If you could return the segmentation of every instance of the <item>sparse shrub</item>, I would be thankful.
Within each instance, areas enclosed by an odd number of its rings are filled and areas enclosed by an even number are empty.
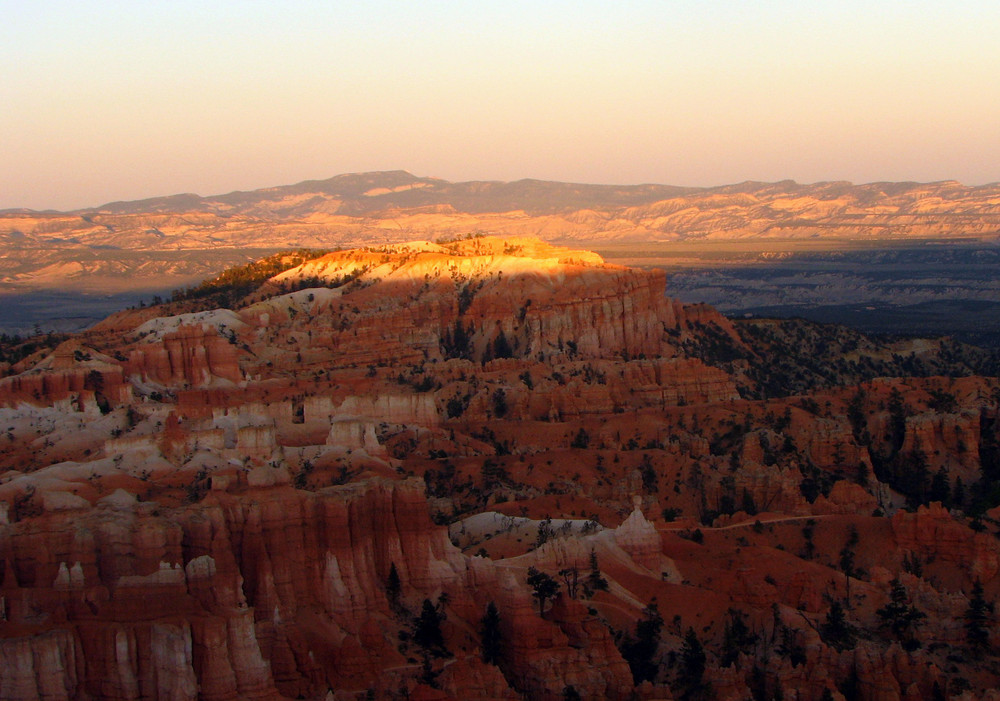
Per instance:
[[[753,647],[757,640],[757,636],[752,634],[746,622],[744,614],[740,611],[734,609],[730,609],[724,625],[724,635],[720,663],[721,667],[731,667],[737,660],[741,653],[752,653]]]
[[[457,418],[463,415],[466,410],[471,399],[471,395],[465,395],[463,396],[456,396],[449,399],[446,404],[446,413],[449,418]]]
[[[676,520],[678,516],[680,516],[682,512],[681,509],[674,507],[667,507],[662,510],[662,517],[665,522],[672,522]]]

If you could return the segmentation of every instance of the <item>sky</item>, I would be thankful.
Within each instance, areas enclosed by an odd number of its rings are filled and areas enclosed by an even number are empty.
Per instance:
[[[709,186],[750,180],[959,181],[972,185],[1000,180],[1000,1],[797,0],[474,1],[198,1],[0,0],[0,208],[67,209],[183,192],[207,195],[327,178],[341,173],[399,169],[454,181],[540,179],[598,183]]]

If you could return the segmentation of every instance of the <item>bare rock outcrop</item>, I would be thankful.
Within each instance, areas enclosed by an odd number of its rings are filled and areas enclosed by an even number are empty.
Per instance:
[[[137,378],[141,382],[170,387],[203,387],[219,381],[238,383],[242,378],[238,365],[236,349],[230,342],[215,331],[201,326],[180,326],[176,331],[164,334],[161,341],[137,347],[130,354],[126,367],[126,376]]]
[[[215,491],[200,504],[172,510],[117,497],[72,518],[59,513],[4,526],[0,538],[5,560],[2,591],[5,619],[0,655],[17,674],[4,674],[5,697],[13,699],[91,695],[103,698],[273,698],[317,693],[319,689],[376,686],[383,667],[402,664],[392,630],[396,616],[384,589],[391,567],[398,573],[405,602],[450,593],[453,615],[475,622],[487,599],[498,601],[512,644],[503,663],[506,677],[524,690],[552,688],[553,680],[568,680],[584,693],[613,697],[627,687],[628,673],[606,628],[576,602],[564,601],[544,620],[537,615],[526,587],[499,575],[491,562],[466,558],[448,540],[447,530],[431,525],[421,487],[415,482],[370,481],[318,493],[299,492],[286,487],[254,488],[242,496]],[[510,696],[505,678],[471,662],[448,673],[449,684],[456,689],[469,679],[482,690],[481,699]],[[454,644],[468,644],[456,629]]]
[[[943,560],[968,569],[969,575],[984,582],[991,582],[1000,571],[1000,546],[995,538],[985,533],[978,533],[958,522],[937,502],[919,507],[915,513],[897,512],[892,520],[893,531],[900,548]]]

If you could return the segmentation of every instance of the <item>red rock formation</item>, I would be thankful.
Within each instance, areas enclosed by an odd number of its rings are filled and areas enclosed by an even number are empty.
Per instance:
[[[855,474],[860,464],[865,464],[870,471],[870,459],[865,448],[858,446],[853,437],[851,427],[843,420],[835,421],[824,419],[812,422],[810,429],[804,437],[809,457],[817,466],[825,470]]]
[[[878,506],[877,500],[866,489],[855,483],[839,480],[832,487],[829,495],[825,497],[821,495],[817,500],[815,506],[816,513],[829,513],[871,515]]]
[[[126,369],[126,375],[138,377],[141,382],[150,382],[169,387],[199,387],[208,385],[219,379],[234,383],[242,379],[238,366],[236,348],[213,330],[208,331],[199,326],[182,326],[174,332],[165,334],[161,342],[135,348],[130,354]]]
[[[728,401],[738,399],[739,395],[734,382],[729,375],[696,359],[658,359],[649,361],[637,361],[626,364],[624,368],[624,385],[652,406],[675,406],[679,404],[702,404]],[[729,328],[728,323],[722,328]]]
[[[448,591],[454,613],[474,626],[487,596],[499,602],[511,645],[504,664],[505,673],[520,689],[559,694],[555,679],[573,684],[584,693],[613,699],[626,696],[628,673],[606,629],[577,602],[562,601],[545,621],[538,618],[526,588],[498,576],[491,562],[467,560],[448,542],[446,529],[432,527],[420,488],[412,483],[369,482],[315,495],[279,487],[238,496],[214,491],[202,504],[169,511],[123,498],[74,518],[55,515],[10,525],[2,532],[2,551],[8,553],[2,591],[6,614],[0,653],[18,672],[5,696],[28,699],[51,693],[66,698],[89,694],[113,700],[149,695],[188,698],[198,689],[204,698],[261,698],[315,694],[326,688],[361,688],[377,685],[381,667],[403,664],[389,630],[398,625],[384,590],[390,567],[395,566],[402,582],[402,599],[410,603]],[[510,696],[503,678],[470,661],[463,672],[451,671],[449,684],[458,692],[464,679],[476,679],[484,699]],[[454,632],[454,646],[467,634]]]
[[[509,593],[498,602],[504,612],[503,625],[504,639],[508,641],[501,666],[506,676],[517,688],[525,690],[532,698],[557,699],[566,685],[573,685],[585,698],[625,699],[631,694],[630,671],[615,647],[606,626],[589,616],[581,604],[564,596],[559,597],[547,614],[547,620],[539,619],[536,608],[531,599],[515,587],[512,580],[507,581],[502,591]]]
[[[980,465],[979,445],[980,441],[980,413],[969,411],[958,414],[927,413],[908,418],[906,422],[906,433],[901,451],[905,454],[919,451],[925,456],[929,471],[934,472],[944,466],[951,476],[961,476],[967,483],[975,481]]]
[[[615,531],[615,539],[619,546],[633,558],[636,563],[656,573],[660,573],[661,553],[661,542],[655,528],[645,518],[638,504],[635,502],[635,508],[629,516]]]
[[[985,533],[977,533],[968,527],[955,521],[947,510],[936,502],[926,506],[919,507],[915,513],[897,512],[892,519],[893,532],[900,548],[946,561],[967,569],[970,578],[977,578],[984,582],[991,582],[1000,571],[1000,545],[994,537]]]
[[[533,240],[481,239],[450,244],[443,250],[388,250],[383,253],[333,253],[278,276],[284,281],[299,278],[341,279],[346,275],[357,275],[370,286],[326,303],[312,311],[336,316],[336,326],[320,342],[341,345],[348,361],[359,365],[441,358],[441,341],[460,320],[470,337],[469,351],[475,359],[491,358],[497,338],[503,334],[517,357],[546,357],[558,355],[604,358],[675,355],[668,332],[687,332],[700,326],[713,325],[738,345],[742,344],[729,321],[705,305],[687,307],[667,298],[663,271],[638,271],[605,264],[595,254],[558,248]],[[275,320],[273,311],[257,311],[244,316],[260,327],[270,327]]]
[[[106,409],[131,401],[132,389],[124,380],[121,366],[111,358],[82,346],[76,341],[67,341],[55,349],[52,354],[42,360],[29,370],[13,376],[0,379],[0,406],[16,407],[21,401],[48,406],[61,401],[70,400],[80,412],[90,407],[96,409],[95,401]]]
[[[971,487],[992,447],[996,380],[893,379],[806,396],[752,400],[772,390],[752,378],[768,354],[744,346],[733,326],[707,306],[683,307],[664,296],[664,276],[606,265],[597,256],[525,241],[480,240],[332,254],[275,281],[240,308],[172,318],[143,313],[140,333],[124,317],[87,338],[108,355],[69,344],[43,360],[33,357],[1,385],[0,461],[9,471],[0,475],[0,697],[205,698],[364,697],[559,699],[570,685],[587,699],[681,695],[670,659],[691,627],[707,649],[707,674],[720,698],[746,698],[753,683],[810,701],[846,684],[855,670],[865,698],[919,698],[965,675],[977,691],[998,683],[990,664],[976,665],[966,645],[963,617],[974,577],[986,583],[988,598],[998,592],[1000,554],[989,518],[980,535],[938,506],[886,519],[903,501],[872,475],[871,458],[883,469],[892,451],[920,452]],[[654,598],[664,618],[656,682],[635,688],[619,649]],[[891,639],[877,613],[897,576],[927,618],[922,650],[907,654]],[[855,651],[837,652],[823,631],[831,600],[844,600],[850,582],[849,623],[865,632]],[[731,608],[745,615],[758,639],[720,670]],[[482,662],[480,622],[489,601],[500,608],[502,643],[498,666]],[[438,615],[446,652],[439,658],[415,641],[415,617],[426,602]],[[528,565],[556,576],[563,588],[541,617],[525,579]],[[902,392],[908,416],[905,439],[892,435],[887,403],[894,388]],[[608,582],[587,602],[571,598],[572,569],[586,579]],[[314,275],[338,286],[282,292],[279,283],[301,283]],[[857,576],[845,578],[842,559],[853,547]],[[540,525],[547,516],[566,522],[547,535]],[[486,529],[483,510],[496,510],[500,525]],[[860,395],[866,427],[848,409]],[[453,521],[453,546],[440,522]],[[400,589],[389,591],[394,568]]]

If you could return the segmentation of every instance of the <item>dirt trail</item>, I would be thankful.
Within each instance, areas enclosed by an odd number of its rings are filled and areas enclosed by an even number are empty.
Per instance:
[[[777,523],[812,519],[817,520],[831,518],[834,514],[824,514],[820,515],[809,515],[787,516],[765,520],[759,520],[760,525],[767,525]],[[704,526],[697,526],[698,529],[704,531],[717,531],[741,528],[754,527],[758,521],[745,521],[720,527]],[[691,527],[666,527],[660,526],[657,530],[661,532],[674,532],[691,530]]]

